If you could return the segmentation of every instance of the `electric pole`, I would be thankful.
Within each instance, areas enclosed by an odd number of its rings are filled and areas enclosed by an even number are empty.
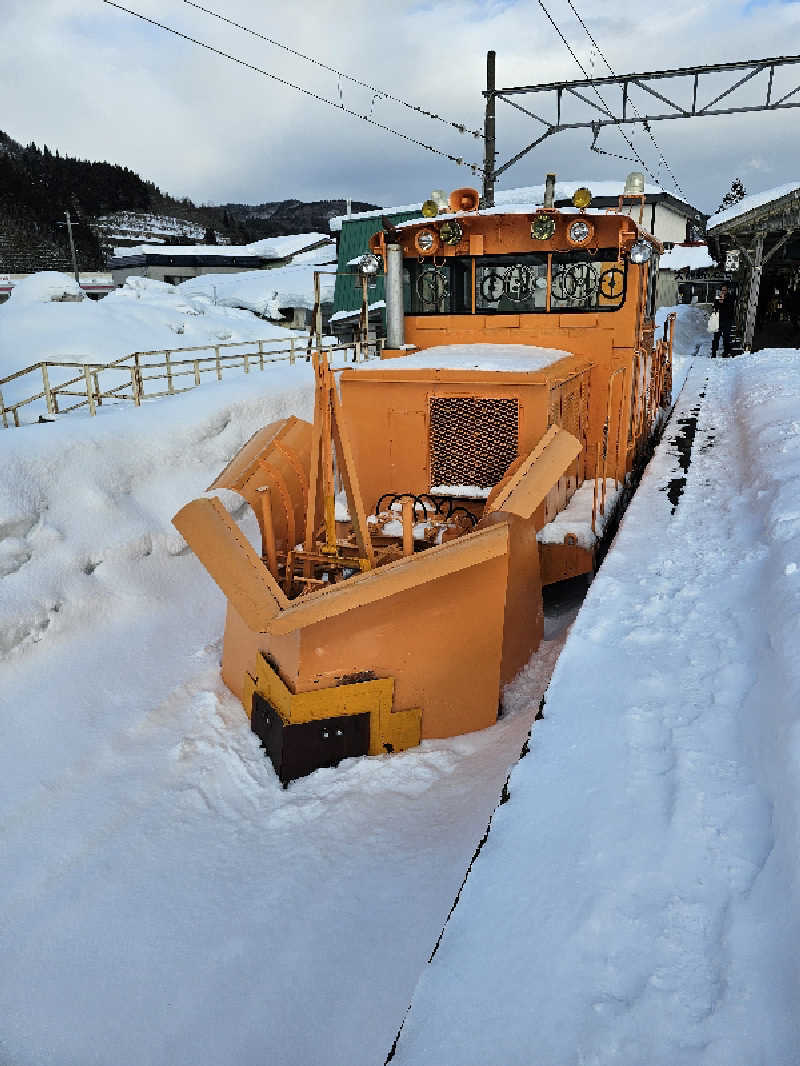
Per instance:
[[[79,284],[79,275],[76,258],[76,254],[72,231],[72,226],[70,212],[65,210],[66,223],[68,234],[75,281]]]
[[[489,50],[487,54],[487,69],[486,100],[484,131],[485,155],[484,161],[483,192],[483,207],[494,207],[495,179],[495,59],[496,54],[494,50]]]

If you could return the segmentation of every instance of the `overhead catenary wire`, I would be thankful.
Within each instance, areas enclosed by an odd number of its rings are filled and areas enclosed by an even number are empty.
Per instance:
[[[569,52],[586,79],[590,81],[590,75],[569,43],[567,39],[550,14],[543,1],[538,0],[538,4]],[[654,182],[658,182],[657,176],[652,172],[622,128],[618,126],[618,131],[634,155],[636,160],[644,169]],[[615,119],[606,102],[595,85],[591,87],[603,106],[603,110],[610,118]],[[602,153],[602,149],[594,149]]]
[[[688,200],[686,195],[668,162],[663,150],[656,140],[649,123],[642,116],[633,100],[630,101],[631,106],[637,116],[642,119],[643,125],[659,155],[660,162],[664,165],[676,189],[684,200]],[[616,72],[613,68],[571,0],[566,1],[579,23],[586,33],[593,47],[604,63],[609,72],[616,77]]]
[[[274,73],[215,47],[174,28],[126,7],[112,0],[103,0],[104,3],[224,58],[253,71],[311,98],[358,119],[461,166],[467,167],[475,174],[482,173],[483,169],[479,164],[470,162],[395,129],[364,114],[347,107],[342,103],[331,100],[311,90],[298,85]]]
[[[277,40],[259,32],[191,0],[182,0],[188,6],[211,16],[269,44],[335,75],[375,94],[373,99],[382,98],[406,108],[429,119],[439,121],[461,133],[469,134],[477,139],[481,139],[483,135],[482,131],[468,128],[465,124],[453,121],[414,104],[331,66],[314,57],[305,54]]]

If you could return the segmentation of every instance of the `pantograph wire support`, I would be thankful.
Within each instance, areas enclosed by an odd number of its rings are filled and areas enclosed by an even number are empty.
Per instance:
[[[659,155],[659,159],[666,169],[676,189],[683,199],[687,200],[686,195],[669,164],[663,151],[655,138],[648,121],[643,119],[643,126],[649,136],[652,143]],[[595,50],[602,60],[610,73],[616,77],[616,72],[611,66],[606,56],[600,47],[571,0],[567,0],[568,5],[588,37]],[[613,154],[596,147],[597,134],[596,133],[591,147],[593,151],[600,152],[604,154]],[[635,103],[631,100],[631,106],[637,116],[642,117]]]

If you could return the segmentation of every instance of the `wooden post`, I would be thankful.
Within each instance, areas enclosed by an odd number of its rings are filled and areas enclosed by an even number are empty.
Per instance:
[[[290,339],[290,365],[295,365],[296,356],[295,347],[295,339],[293,335]]]
[[[404,556],[410,556],[414,554],[414,540],[413,531],[415,515],[414,513],[415,501],[406,497],[402,502],[402,550]]]
[[[321,291],[320,284],[320,271],[314,271],[314,322],[315,340],[317,351],[321,351],[322,341]]]
[[[243,356],[243,366],[245,374],[249,373],[249,355],[246,350]]]
[[[8,420],[6,410],[3,399],[2,390],[0,390],[0,413],[2,413],[3,424],[4,428],[8,428]]]
[[[259,340],[258,343],[259,368],[262,372],[264,368],[263,347],[263,340]]]
[[[50,386],[47,366],[47,362],[42,362],[41,366],[46,405],[48,414],[54,414],[53,401]]]
[[[94,391],[97,401],[98,406],[102,406],[102,394],[99,383],[99,374],[96,370],[93,374]]]
[[[134,354],[134,364],[137,383],[137,390],[139,398],[139,404],[144,394],[143,381],[141,372],[140,361],[140,356],[138,352]]]
[[[270,486],[263,486],[257,490],[261,495],[262,559],[266,560],[267,565],[274,578],[278,581],[278,567],[276,541],[272,516]]]
[[[95,403],[92,386],[91,372],[88,364],[84,364],[84,374],[87,396],[87,400],[91,417],[96,414]]]
[[[194,381],[196,386],[199,386],[201,382],[200,379],[199,358],[195,358],[193,362],[194,372]]]
[[[141,403],[140,397],[138,389],[138,384],[135,366],[131,366],[130,370],[132,391],[134,403],[138,407]]]
[[[218,345],[214,346],[216,361],[216,368],[217,378],[220,382],[222,379],[222,372],[220,356],[220,349]]]
[[[170,394],[174,393],[171,360],[171,353],[169,350],[165,350],[165,360],[166,372],[168,387],[168,391]]]
[[[743,343],[744,351],[751,351],[754,333],[762,271],[765,234],[765,230],[759,230],[756,236],[754,253],[752,261]]]

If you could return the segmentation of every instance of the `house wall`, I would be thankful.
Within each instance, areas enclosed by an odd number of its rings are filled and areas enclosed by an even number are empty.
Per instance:
[[[672,206],[660,202],[653,204],[645,202],[641,225],[659,239],[662,243],[679,244],[687,241],[687,226],[688,220],[686,215],[675,210]],[[625,204],[622,212],[632,218],[638,223],[639,217],[639,204]]]
[[[127,278],[133,276],[144,277],[164,282],[176,278],[181,282],[189,279],[208,274],[232,274],[260,268],[253,266],[185,266],[160,264],[135,266],[113,269],[112,274],[115,285],[122,286]]]
[[[656,288],[656,307],[671,306],[675,306],[679,301],[677,280],[675,271],[668,269],[663,269],[659,271]]]

